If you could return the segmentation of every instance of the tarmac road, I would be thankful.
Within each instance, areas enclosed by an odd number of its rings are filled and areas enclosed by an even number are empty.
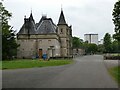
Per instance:
[[[2,76],[3,82],[3,88],[118,88],[118,86],[117,84],[112,78],[107,71],[107,70],[104,63],[102,56],[98,55],[94,55],[92,56],[86,56],[75,58],[75,63],[68,65],[51,67],[35,68],[25,69],[7,70],[3,70],[3,74],[2,72],[3,78]]]

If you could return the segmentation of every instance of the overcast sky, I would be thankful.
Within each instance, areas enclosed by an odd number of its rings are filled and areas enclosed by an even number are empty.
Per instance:
[[[32,10],[33,16],[35,20],[36,23],[39,22],[39,21],[42,16],[42,14],[47,14],[48,19],[49,18],[52,18],[54,23],[57,25],[61,10],[61,6],[62,6],[66,21],[69,24],[67,25],[72,25],[73,35],[79,37],[83,39],[84,38],[84,34],[94,33],[99,35],[99,40],[102,39],[106,32],[107,33],[113,34],[114,32],[114,25],[112,19],[112,11],[114,7],[114,5],[117,0],[4,0],[4,2],[3,3],[7,10],[10,10],[8,11],[12,12],[12,17],[10,21],[10,23],[14,28],[15,30],[19,31],[24,21],[24,16],[29,17],[32,8]]]

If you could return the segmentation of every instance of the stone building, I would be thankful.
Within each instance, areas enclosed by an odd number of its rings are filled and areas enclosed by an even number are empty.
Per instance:
[[[38,23],[35,23],[32,13],[31,13],[29,18],[24,17],[24,23],[21,28],[19,32],[17,34],[17,43],[21,45],[20,46],[18,49],[17,56],[19,58],[30,58],[37,57],[42,58],[42,55],[47,53],[48,57],[72,57],[72,27],[67,24],[65,20],[64,14],[62,9],[61,12],[58,23],[57,25],[54,24],[51,18],[47,18],[46,16],[42,16],[42,17]]]
[[[77,48],[73,48],[73,55],[76,56],[85,55],[85,49]]]

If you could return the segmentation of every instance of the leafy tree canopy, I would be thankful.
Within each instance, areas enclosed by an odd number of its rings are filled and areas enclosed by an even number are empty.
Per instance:
[[[73,37],[72,40],[73,48],[82,48],[82,46],[83,40],[77,37]]]
[[[108,33],[106,33],[104,37],[104,47],[105,51],[103,52],[110,53],[112,51],[112,47],[111,46],[112,42],[111,39],[111,35]]]
[[[120,0],[119,0],[115,3],[114,7],[112,15],[113,15],[113,20],[115,27],[115,35],[114,33],[113,38],[115,38],[118,42],[119,46],[118,44],[119,53],[120,51]]]
[[[13,14],[9,13],[9,10],[8,12],[4,6],[3,5],[1,1],[0,4],[0,15],[2,27],[2,59],[5,60],[6,59],[10,59],[14,56],[16,56],[16,55],[18,44],[16,43],[15,32],[12,28],[8,23],[8,21],[11,17],[12,15]]]

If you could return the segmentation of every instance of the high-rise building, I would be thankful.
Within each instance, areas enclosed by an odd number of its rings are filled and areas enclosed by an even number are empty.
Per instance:
[[[98,34],[84,34],[84,40],[87,41],[89,42],[87,43],[93,43],[97,45],[98,45]]]

